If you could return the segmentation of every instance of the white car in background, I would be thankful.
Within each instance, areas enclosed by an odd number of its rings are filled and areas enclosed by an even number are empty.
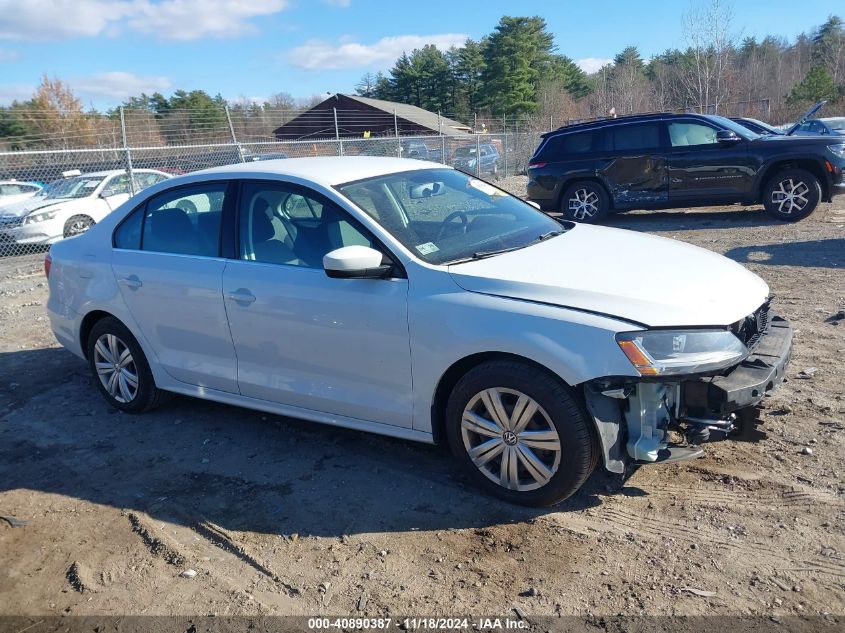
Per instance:
[[[130,195],[129,176],[125,170],[111,170],[78,175],[50,184],[46,195],[36,195],[23,201],[0,207],[0,244],[52,244],[62,239],[83,233],[129,199]],[[155,170],[140,169],[133,171],[135,193],[169,178],[169,174]]]
[[[43,188],[41,184],[30,182],[22,182],[14,180],[0,180],[0,207],[25,200],[38,194]]]
[[[598,462],[620,474],[628,463],[644,464],[698,458],[708,437],[730,436],[755,418],[745,415],[782,381],[791,350],[792,327],[769,308],[769,289],[763,280],[724,256],[680,242],[636,232],[557,221],[501,189],[449,167],[400,158],[328,157],[253,162],[195,172],[149,188],[79,238],[56,243],[45,260],[50,290],[48,308],[53,332],[62,345],[88,361],[97,386],[112,407],[136,414],[162,403],[170,392],[424,442],[448,442],[469,474],[489,491],[517,504],[548,505],[574,494]]]

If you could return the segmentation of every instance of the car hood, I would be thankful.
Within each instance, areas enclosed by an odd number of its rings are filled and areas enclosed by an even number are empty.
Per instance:
[[[836,144],[841,142],[839,138],[834,138],[830,135],[766,135],[753,140],[752,143],[789,143],[793,145],[802,143],[806,146],[817,146],[821,147],[829,145],[832,143]]]
[[[28,199],[0,207],[0,215],[22,217],[42,208],[60,204],[75,203],[78,199],[69,198],[61,199],[49,199],[41,198],[36,196]]]
[[[651,327],[692,326],[727,326],[754,312],[768,297],[769,289],[764,281],[740,265],[718,254],[674,240],[623,230],[576,223],[574,228],[559,236],[526,248],[485,259],[449,266],[449,272],[458,285],[468,291],[554,305],[604,314]]]
[[[794,134],[798,127],[811,118],[827,104],[827,100],[823,100],[810,107],[810,109],[797,119],[785,132],[786,135],[790,136]]]

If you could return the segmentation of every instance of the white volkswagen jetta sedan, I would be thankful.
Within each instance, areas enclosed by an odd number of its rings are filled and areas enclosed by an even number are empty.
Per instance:
[[[110,170],[83,174],[51,183],[45,196],[38,195],[0,208],[0,243],[37,244],[51,244],[59,240],[83,233],[113,210],[128,200],[130,196],[130,180],[126,170]],[[155,170],[140,169],[133,172],[134,192],[139,192],[151,185],[170,178],[169,174]]]
[[[290,159],[214,168],[154,185],[106,217],[84,235],[54,245],[45,263],[50,285],[49,314],[55,335],[64,346],[89,362],[99,388],[112,407],[138,413],[157,405],[172,392],[320,422],[426,442],[446,441],[479,484],[509,501],[535,505],[553,504],[576,492],[599,461],[610,471],[623,472],[628,463],[646,464],[698,457],[705,439],[732,435],[755,416],[742,414],[782,380],[793,337],[788,323],[770,311],[767,284],[741,266],[714,253],[671,240],[622,230],[556,221],[498,188],[450,168],[407,159],[343,157]]]

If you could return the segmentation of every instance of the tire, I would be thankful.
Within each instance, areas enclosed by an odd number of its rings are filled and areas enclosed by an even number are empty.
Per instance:
[[[597,453],[586,417],[566,386],[558,379],[542,369],[516,361],[490,361],[481,364],[471,370],[456,384],[447,403],[446,428],[450,448],[471,478],[481,487],[497,497],[516,504],[538,507],[554,505],[571,496],[583,485],[596,463]],[[495,410],[501,403],[506,418],[511,418],[518,409],[525,414],[534,403],[537,407],[531,415],[507,421],[505,429],[495,421],[498,416],[490,413],[488,401]],[[519,403],[528,404],[523,409]]]
[[[822,190],[818,179],[811,173],[802,169],[788,169],[778,173],[768,181],[763,190],[763,204],[769,215],[786,222],[796,222],[810,215],[816,208],[821,200]]]
[[[63,234],[64,238],[72,237],[83,233],[90,229],[95,223],[91,217],[83,215],[75,215],[68,219],[64,225]]]
[[[98,388],[111,406],[128,413],[141,413],[155,408],[170,398],[172,394],[157,388],[146,358],[136,339],[120,321],[113,317],[105,317],[96,323],[91,330],[87,343],[87,357]],[[115,371],[108,372],[107,366],[115,356],[121,358],[127,349],[129,353],[128,362],[122,363],[121,374],[114,382],[114,394],[108,386]],[[98,374],[98,368],[104,373]],[[132,385],[133,378],[136,384]]]
[[[609,198],[604,188],[598,183],[591,181],[578,181],[568,187],[561,198],[561,211],[566,218],[571,221],[586,223],[598,223],[606,217],[609,211]]]

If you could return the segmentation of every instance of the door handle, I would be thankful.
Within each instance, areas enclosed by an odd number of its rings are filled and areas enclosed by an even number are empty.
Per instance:
[[[233,292],[226,293],[226,298],[232,301],[240,303],[245,303],[250,304],[257,300],[256,298],[249,290],[241,288]]]
[[[142,281],[138,277],[138,276],[134,274],[124,278],[122,278],[118,281],[132,290],[136,290],[143,285]]]

